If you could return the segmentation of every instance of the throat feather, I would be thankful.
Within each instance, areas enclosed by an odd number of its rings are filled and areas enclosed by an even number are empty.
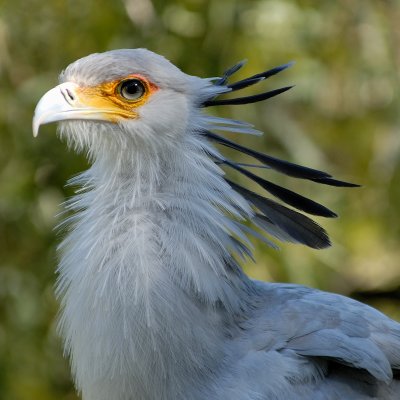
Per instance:
[[[117,159],[110,175],[109,159],[97,159],[90,169],[73,181],[85,188],[67,206],[74,213],[69,233],[61,245],[58,290],[63,305],[60,328],[65,341],[66,351],[71,354],[73,368],[78,386],[109,376],[137,376],[139,370],[148,370],[153,379],[165,379],[182,346],[193,352],[178,361],[182,368],[210,368],[220,350],[208,348],[208,343],[219,343],[217,336],[224,334],[224,326],[232,323],[232,316],[238,315],[243,308],[250,282],[237,266],[231,251],[238,246],[231,233],[241,230],[231,217],[247,214],[247,202],[240,203],[240,197],[234,196],[230,187],[223,179],[221,170],[208,157],[203,139],[191,136],[167,158],[157,158],[157,162],[150,165],[150,155],[137,151],[129,159]],[[203,323],[201,332],[194,331],[190,323],[194,316]],[[162,366],[155,377],[151,370],[155,365]],[[205,366],[198,354],[204,354]]]

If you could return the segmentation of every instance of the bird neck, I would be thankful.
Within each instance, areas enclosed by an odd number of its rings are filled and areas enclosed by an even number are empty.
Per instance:
[[[251,213],[247,202],[232,189],[223,178],[223,171],[211,160],[210,155],[215,151],[201,135],[190,134],[185,136],[179,144],[156,147],[128,146],[116,156],[111,146],[106,148],[102,155],[97,157],[91,168],[73,181],[82,186],[81,192],[70,204],[70,208],[77,213],[74,219],[79,221],[71,235],[85,235],[90,225],[92,234],[77,243],[85,243],[86,250],[97,266],[111,263],[109,252],[113,254],[112,262],[122,265],[128,262],[129,268],[148,277],[155,271],[165,270],[177,286],[191,294],[195,294],[207,303],[214,304],[221,302],[228,308],[235,308],[237,289],[249,283],[231,253],[243,251],[244,245],[239,243],[235,236],[242,240],[247,240],[238,221]]]
[[[72,229],[62,244],[58,291],[63,303],[61,329],[72,360],[78,386],[84,390],[85,382],[98,380],[101,375],[127,373],[136,377],[144,386],[155,384],[145,379],[165,379],[166,375],[185,376],[171,370],[178,368],[169,364],[183,348],[191,349],[184,360],[179,360],[179,368],[213,368],[209,364],[217,361],[221,351],[218,346],[225,327],[232,324],[246,306],[246,299],[253,286],[235,262],[231,250],[242,248],[231,235],[243,236],[239,225],[225,214],[226,210],[238,218],[249,210],[243,199],[234,192],[222,178],[222,172],[207,155],[207,142],[200,136],[190,135],[179,145],[151,153],[148,149],[122,153],[117,159],[107,156],[97,158],[91,168],[73,181],[82,186],[82,190],[67,206],[76,213],[70,218]],[[163,366],[156,374],[151,370],[156,364]],[[194,332],[193,325],[204,327]],[[96,354],[101,354],[102,361],[96,358]],[[154,398],[164,398],[160,393]],[[94,375],[88,378],[89,370]]]

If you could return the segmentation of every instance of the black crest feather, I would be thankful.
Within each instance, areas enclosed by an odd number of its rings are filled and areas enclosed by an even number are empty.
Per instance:
[[[229,140],[211,131],[204,131],[203,134],[210,140],[216,143],[247,155],[259,161],[262,165],[240,164],[222,157],[216,160],[217,164],[225,165],[235,170],[255,182],[270,194],[285,203],[308,214],[325,217],[337,217],[335,213],[324,206],[308,198],[269,181],[249,171],[246,167],[257,167],[266,168],[296,178],[303,179],[326,185],[340,187],[355,187],[359,185],[335,179],[329,173],[308,167],[303,166],[262,153]],[[280,240],[300,243],[316,249],[321,249],[330,246],[330,240],[325,230],[310,218],[277,202],[253,192],[225,178],[234,190],[241,194],[254,208],[258,210],[252,222],[268,234]],[[228,79],[244,65],[246,61],[242,61],[227,70],[222,77],[216,80],[214,84],[218,86],[224,86],[231,90],[225,93],[234,92],[259,83],[291,66],[294,63],[288,63],[238,81],[228,84]],[[203,107],[226,105],[236,105],[253,103],[268,99],[288,90],[294,86],[287,86],[250,96],[222,99],[218,99],[219,95],[204,102]],[[247,132],[242,129],[242,133],[252,133],[250,128]],[[226,131],[230,130],[228,125]]]

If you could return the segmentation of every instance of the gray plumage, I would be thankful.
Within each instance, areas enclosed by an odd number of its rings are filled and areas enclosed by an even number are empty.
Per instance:
[[[254,84],[284,69],[280,67],[229,86],[225,82],[241,65],[231,70],[219,81],[186,75],[162,57],[141,48],[94,54],[72,63],[61,75],[61,84],[47,93],[38,104],[34,119],[34,134],[43,123],[60,121],[60,136],[78,151],[87,152],[92,166],[70,182],[81,187],[66,207],[71,214],[62,227],[67,233],[61,245],[57,295],[61,298],[60,330],[69,356],[76,385],[85,400],[269,400],[400,399],[400,385],[392,373],[400,368],[400,325],[370,307],[345,297],[296,285],[264,283],[249,279],[238,265],[236,256],[249,254],[247,234],[255,233],[243,223],[252,222],[274,237],[319,248],[330,245],[326,232],[306,216],[226,180],[220,166],[229,163],[214,146],[218,138],[209,133],[218,129],[251,134],[257,132],[247,123],[208,116],[201,111],[203,107],[218,104],[215,98],[220,94]],[[333,179],[328,174],[267,157],[265,161],[274,169],[293,176],[335,186],[351,186]],[[298,209],[321,210],[320,206],[273,186],[270,192]],[[252,102],[278,94],[274,92],[234,103]],[[122,83],[136,84],[129,87],[131,98],[125,98]],[[132,88],[142,84],[145,91],[134,92]]]

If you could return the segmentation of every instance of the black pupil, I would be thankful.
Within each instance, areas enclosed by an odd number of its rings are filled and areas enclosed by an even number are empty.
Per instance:
[[[144,88],[142,83],[138,80],[130,80],[123,82],[123,83],[121,87],[121,93],[125,98],[130,99],[134,99],[138,98],[142,96],[144,92]]]

